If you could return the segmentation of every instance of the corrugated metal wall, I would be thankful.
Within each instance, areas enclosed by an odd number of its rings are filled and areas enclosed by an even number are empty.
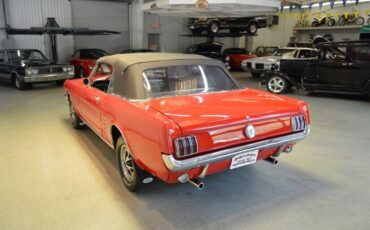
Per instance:
[[[6,7],[8,23],[15,28],[26,28],[38,26],[44,26],[47,17],[55,17],[61,27],[68,27],[72,26],[71,3],[65,0],[6,0]],[[39,49],[45,53],[50,58],[50,50],[48,38],[47,36],[31,35],[12,35],[11,38],[14,42],[7,42],[7,48],[34,48]],[[73,45],[73,37],[71,36],[66,37],[58,36],[58,42],[59,60],[63,61],[72,53]]]
[[[129,48],[130,44],[129,43],[128,8],[127,4],[121,1],[104,1],[82,0],[72,0],[72,14],[74,27],[87,27],[91,29],[104,29],[122,32],[118,35],[96,36],[75,36],[75,49],[86,48],[100,48],[112,53],[116,53]]]
[[[196,37],[192,37],[178,36],[180,35],[191,34],[187,27],[188,22],[188,18],[179,17],[161,16],[150,14],[145,13],[144,18],[144,40],[143,38],[144,47],[148,48],[148,34],[152,33],[155,34],[160,34],[161,38],[161,51],[166,52],[177,52],[184,53],[189,45],[196,44],[206,42],[207,40],[206,38]],[[238,46],[239,42],[239,38],[215,38],[215,41],[224,43],[224,48],[226,48]],[[152,27],[159,22],[159,28]]]

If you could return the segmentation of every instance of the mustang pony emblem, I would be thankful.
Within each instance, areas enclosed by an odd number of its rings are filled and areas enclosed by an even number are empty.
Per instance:
[[[248,125],[245,129],[245,133],[248,138],[254,138],[256,135],[256,131],[253,125]]]

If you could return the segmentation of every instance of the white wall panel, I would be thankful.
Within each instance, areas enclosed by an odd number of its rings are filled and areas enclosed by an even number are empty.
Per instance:
[[[104,1],[82,0],[72,0],[72,14],[74,27],[86,27],[92,29],[100,29],[118,31],[122,33],[118,35],[82,36],[75,36],[74,40],[75,42],[75,49],[86,48],[100,48],[112,53],[116,53],[129,48],[130,44],[129,43],[128,10],[127,4],[122,1]]]

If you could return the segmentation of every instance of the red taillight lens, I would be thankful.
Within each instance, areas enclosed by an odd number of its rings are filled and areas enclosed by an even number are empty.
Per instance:
[[[197,141],[195,136],[187,136],[189,137],[184,137],[175,139],[174,141],[175,153],[178,158],[190,156],[195,154],[198,152],[198,148]]]

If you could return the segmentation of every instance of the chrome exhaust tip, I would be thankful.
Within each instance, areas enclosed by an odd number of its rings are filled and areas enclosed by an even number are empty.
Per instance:
[[[202,190],[204,187],[204,183],[200,181],[199,180],[194,178],[195,179],[188,180],[188,182],[196,187],[200,190]]]
[[[189,175],[188,174],[184,174],[178,177],[178,181],[182,183],[185,183],[189,181]]]
[[[265,160],[275,165],[278,164],[278,160],[272,157],[268,157],[263,160]]]
[[[293,149],[293,147],[291,146],[287,148],[283,151],[286,153],[291,153]]]

